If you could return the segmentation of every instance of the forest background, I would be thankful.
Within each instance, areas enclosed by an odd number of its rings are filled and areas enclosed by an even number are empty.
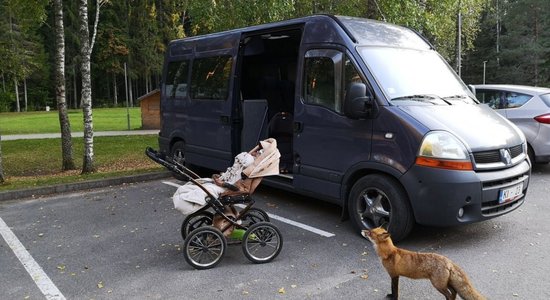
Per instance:
[[[408,26],[420,32],[431,42],[467,84],[482,83],[484,77],[487,83],[502,83],[550,86],[550,1],[544,0],[351,0],[343,1],[325,0],[103,0],[97,30],[96,44],[91,57],[93,107],[125,106],[127,97],[130,106],[136,105],[135,99],[159,86],[164,52],[170,40],[246,26],[320,13],[365,17]],[[48,106],[55,109],[55,38],[53,4],[47,0],[0,0],[0,112],[44,110]],[[66,56],[65,60],[67,103],[69,108],[79,108],[81,92],[80,51],[78,1],[63,1]],[[89,0],[90,16],[94,15],[98,2]]]

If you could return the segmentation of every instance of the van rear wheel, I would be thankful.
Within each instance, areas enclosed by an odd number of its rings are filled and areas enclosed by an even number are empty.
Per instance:
[[[348,201],[348,208],[350,216],[356,227],[360,230],[381,227],[386,228],[395,242],[405,238],[410,232],[414,225],[414,218],[408,198],[402,186],[396,180],[384,175],[372,174],[363,177],[356,182],[353,186]]]
[[[172,146],[170,150],[170,159],[175,163],[182,164],[180,165],[185,165],[185,154],[184,156],[185,150],[185,143],[182,141],[176,141]],[[174,178],[175,178],[181,181],[188,181],[187,177],[176,172],[172,172]]]

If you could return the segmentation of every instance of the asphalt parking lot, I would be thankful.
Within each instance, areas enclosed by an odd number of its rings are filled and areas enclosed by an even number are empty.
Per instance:
[[[245,258],[240,246],[230,246],[221,263],[213,269],[197,271],[186,263],[181,252],[183,242],[179,232],[183,216],[172,208],[171,197],[178,183],[169,179],[144,182],[41,198],[0,202],[0,231],[4,238],[0,240],[0,288],[3,299],[213,299],[382,299],[390,290],[390,281],[378,260],[371,245],[354,231],[350,221],[340,221],[340,210],[337,206],[266,187],[259,188],[255,193],[256,207],[262,208],[272,215],[272,221],[280,229],[284,239],[283,251],[275,260],[267,264],[253,264]],[[481,223],[451,228],[432,228],[417,226],[410,237],[398,245],[411,250],[436,252],[447,256],[463,267],[479,290],[490,299],[548,299],[550,295],[545,275],[549,273],[550,225],[548,221],[550,181],[550,166],[539,166],[534,169],[526,203],[513,213]],[[441,295],[426,281],[401,279],[400,292],[401,299],[442,299]]]

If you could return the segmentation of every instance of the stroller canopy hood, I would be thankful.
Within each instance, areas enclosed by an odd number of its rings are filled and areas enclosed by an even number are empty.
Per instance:
[[[279,173],[279,169],[280,153],[277,148],[277,144],[276,140],[272,138],[265,139],[267,140],[260,141],[259,145],[250,151],[251,155],[256,155],[253,164],[246,168],[243,172],[248,178],[254,178],[280,174]],[[253,153],[258,151],[259,155]]]

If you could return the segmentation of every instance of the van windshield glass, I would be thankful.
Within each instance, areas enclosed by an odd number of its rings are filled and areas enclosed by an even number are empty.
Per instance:
[[[393,104],[399,105],[414,104],[427,101],[431,104],[443,105],[468,104],[476,103],[469,90],[462,82],[454,72],[435,51],[385,47],[360,47],[359,52],[378,82]],[[430,95],[420,97],[417,95]]]

